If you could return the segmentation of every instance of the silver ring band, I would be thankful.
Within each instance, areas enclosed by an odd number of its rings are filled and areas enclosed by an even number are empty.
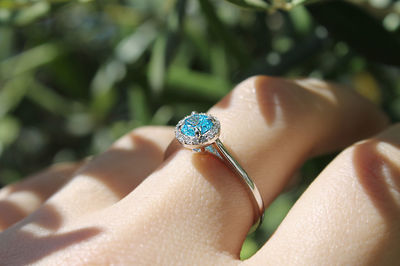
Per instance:
[[[264,203],[261,195],[256,185],[246,172],[227,150],[218,137],[213,145],[229,165],[246,184],[254,199],[255,205],[256,217],[253,225],[250,231],[251,232],[255,231],[261,224],[263,220],[264,214]]]
[[[203,113],[192,112],[192,114],[179,121],[176,127],[175,132],[176,137],[178,140],[184,147],[189,148],[195,151],[208,151],[218,156],[238,175],[247,186],[250,193],[253,199],[253,204],[256,215],[253,226],[251,228],[249,233],[255,231],[262,223],[264,215],[264,203],[261,195],[256,185],[247,173],[228,151],[219,138],[220,132],[220,122],[213,116]]]

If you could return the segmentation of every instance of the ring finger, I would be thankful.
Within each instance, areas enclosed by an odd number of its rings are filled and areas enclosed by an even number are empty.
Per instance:
[[[77,226],[94,223],[110,229],[112,236],[105,234],[93,240],[102,243],[96,251],[106,262],[119,255],[114,253],[122,252],[126,263],[136,262],[138,257],[147,263],[153,262],[174,264],[182,261],[207,264],[207,260],[215,265],[216,253],[222,259],[238,258],[241,245],[253,220],[251,202],[245,188],[238,179],[221,161],[210,155],[204,154],[194,154],[186,150],[180,150],[169,157],[162,168],[152,174],[131,193],[113,206],[84,219]],[[209,112],[219,118],[222,126],[221,139],[248,172],[258,186],[267,206],[280,192],[294,171],[307,157],[342,147],[376,132],[384,127],[387,122],[384,116],[371,104],[347,88],[312,80],[291,81],[266,77],[254,77],[238,85],[236,89]],[[84,253],[92,244],[88,242],[81,249]],[[120,247],[119,251],[107,249],[110,245]],[[175,256],[178,249],[180,256]]]

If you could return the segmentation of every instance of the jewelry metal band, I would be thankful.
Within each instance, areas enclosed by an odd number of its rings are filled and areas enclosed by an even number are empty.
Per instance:
[[[192,114],[179,121],[176,127],[176,137],[178,140],[184,147],[192,149],[196,151],[208,151],[220,157],[244,182],[247,186],[250,193],[253,199],[255,215],[254,223],[250,230],[250,233],[254,231],[259,227],[263,220],[264,214],[264,205],[262,197],[255,183],[241,166],[228,151],[219,138],[220,132],[220,122],[213,116],[203,113],[192,112]]]
[[[252,179],[251,179],[247,173],[241,166],[228,151],[222,143],[218,137],[213,145],[218,152],[229,165],[231,169],[235,171],[238,176],[245,182],[249,189],[254,199],[256,216],[254,223],[251,229],[250,228],[250,233],[255,231],[261,224],[263,220],[264,216],[264,205],[262,197],[256,185]]]

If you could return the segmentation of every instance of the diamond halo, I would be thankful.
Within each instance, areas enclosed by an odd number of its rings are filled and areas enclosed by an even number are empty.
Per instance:
[[[191,112],[191,115],[185,117],[181,120],[178,123],[175,130],[175,134],[177,139],[183,146],[187,148],[196,149],[203,148],[213,143],[219,137],[220,131],[220,122],[214,116],[204,113]]]

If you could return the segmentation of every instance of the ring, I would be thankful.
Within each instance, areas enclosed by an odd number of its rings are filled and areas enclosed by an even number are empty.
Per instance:
[[[175,135],[177,139],[185,148],[189,148],[196,152],[209,152],[217,156],[235,172],[247,186],[251,196],[256,215],[255,214],[254,223],[250,230],[250,233],[256,230],[262,223],[264,216],[264,203],[261,195],[255,183],[241,166],[228,151],[219,138],[221,125],[217,118],[211,115],[204,113],[198,113],[194,111],[189,115],[180,120],[176,126]]]

